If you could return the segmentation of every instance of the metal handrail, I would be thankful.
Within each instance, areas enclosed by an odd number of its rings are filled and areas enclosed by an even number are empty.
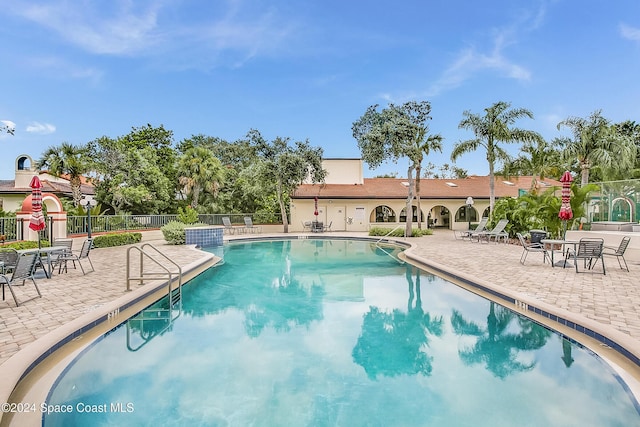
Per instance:
[[[173,306],[176,302],[181,301],[182,279],[182,268],[172,260],[150,243],[146,243],[141,246],[133,246],[127,249],[126,278],[126,292],[131,291],[130,281],[138,280],[141,286],[145,279],[156,280],[168,278],[168,293],[170,300],[170,305]],[[177,296],[174,296],[172,287],[173,279],[173,274],[170,270],[155,259],[151,255],[145,251],[145,248],[151,248],[158,254],[178,269],[178,291]],[[132,277],[131,272],[131,253],[132,249],[138,251],[140,255],[139,270],[139,276]],[[165,271],[166,275],[162,273],[144,273],[144,261],[145,257],[149,259],[159,267]]]
[[[378,244],[380,243],[380,242],[391,234],[397,229],[401,227],[405,227],[406,226],[401,224],[397,226],[390,231],[385,235],[375,242],[376,247],[383,251],[386,254],[390,257],[395,260],[400,264],[404,264],[404,261],[400,260],[399,258],[395,257],[390,253]],[[405,236],[406,238],[406,234],[405,232]]]

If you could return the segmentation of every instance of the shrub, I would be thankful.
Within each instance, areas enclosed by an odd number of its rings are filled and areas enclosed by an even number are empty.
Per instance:
[[[182,222],[178,221],[172,221],[161,227],[162,232],[165,240],[170,244],[175,245],[180,245],[185,244],[186,239],[185,234],[185,230],[186,224]]]
[[[389,233],[393,230],[389,228],[379,227],[372,227],[369,232],[369,236],[385,236],[389,235],[391,237],[403,237],[405,231],[404,227],[395,229],[390,235]],[[419,237],[425,235],[429,235],[433,234],[432,229],[421,229],[413,228],[411,237]]]
[[[109,233],[104,235],[96,236],[93,240],[93,245],[95,248],[99,248],[119,246],[137,243],[141,241],[142,237],[142,233],[132,232],[127,232],[123,233]]]
[[[177,220],[185,224],[193,224],[197,223],[199,219],[197,211],[190,206],[186,206],[184,210],[179,206],[177,216]]]
[[[12,248],[17,250],[38,248],[38,241],[19,241],[5,244],[0,246],[0,248]],[[41,240],[41,247],[49,247],[50,243],[46,240]]]

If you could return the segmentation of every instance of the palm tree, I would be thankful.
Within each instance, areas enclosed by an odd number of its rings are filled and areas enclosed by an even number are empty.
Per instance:
[[[210,150],[202,146],[196,146],[186,150],[184,154],[179,158],[178,163],[179,183],[184,186],[187,193],[191,198],[191,207],[197,210],[200,195],[203,190],[212,194],[216,192],[224,178],[224,169],[221,163],[213,154]]]
[[[636,158],[636,147],[633,140],[617,130],[615,126],[611,126],[608,120],[602,117],[600,109],[592,113],[587,119],[576,117],[570,117],[558,123],[557,128],[569,127],[573,134],[573,139],[563,138],[564,147],[563,156],[568,159],[577,160],[581,171],[581,184],[586,185],[589,181],[589,174],[592,167],[598,165],[606,169],[615,165],[617,169],[631,169]]]
[[[41,158],[37,163],[37,167],[41,170],[46,167],[51,174],[58,176],[65,174],[69,176],[69,181],[71,188],[74,205],[78,207],[82,196],[81,191],[81,177],[91,170],[91,162],[87,155],[87,148],[84,146],[78,146],[64,142],[59,147],[51,146],[44,152]]]
[[[532,143],[525,143],[521,150],[521,154],[511,162],[506,165],[504,171],[506,174],[525,175],[532,175],[534,178],[531,183],[531,191],[534,191],[536,186],[536,176],[543,180],[547,177],[551,177],[558,178],[561,174],[560,151],[556,148],[558,144],[555,139],[550,145],[545,139],[541,139]]]
[[[506,151],[497,144],[502,143],[512,143],[517,142],[528,143],[537,142],[543,138],[537,133],[533,131],[510,127],[517,120],[523,117],[533,118],[533,113],[526,109],[521,108],[515,109],[509,109],[511,104],[501,101],[485,109],[485,115],[481,116],[467,111],[463,112],[464,119],[459,123],[459,128],[473,131],[475,138],[457,143],[452,151],[451,158],[454,161],[463,154],[477,150],[481,145],[486,151],[486,158],[489,165],[490,210],[492,214],[495,201],[495,184],[494,169],[497,161],[509,161],[510,157]]]

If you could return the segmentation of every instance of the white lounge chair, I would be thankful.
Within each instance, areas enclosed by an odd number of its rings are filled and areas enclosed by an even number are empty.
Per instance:
[[[231,222],[229,217],[223,217],[222,219],[224,227],[224,231],[225,231],[229,234],[233,234],[237,231],[239,232],[243,232],[245,227],[241,226],[233,226]]]
[[[505,244],[508,239],[508,234],[504,230],[509,221],[508,219],[501,219],[497,223],[492,230],[487,230],[477,233],[472,233],[471,239],[477,238],[480,243],[483,239],[487,241],[487,243],[491,241],[491,239],[495,239],[496,243],[503,237]]]
[[[478,233],[485,230],[486,225],[488,221],[488,217],[483,217],[476,227],[475,229],[464,230],[458,231],[458,234],[454,233],[454,237],[458,238],[458,237],[463,240],[468,237],[471,241],[471,237],[473,233]]]
[[[251,231],[252,233],[261,232],[261,227],[259,226],[253,225],[252,221],[252,217],[246,216],[244,218],[245,225],[244,229],[246,230],[244,231]]]

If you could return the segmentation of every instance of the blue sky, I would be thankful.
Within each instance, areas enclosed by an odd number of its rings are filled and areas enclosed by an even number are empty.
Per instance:
[[[532,110],[536,120],[523,120],[517,125],[538,131],[548,139],[565,134],[555,129],[558,122],[570,116],[586,117],[599,108],[610,121],[640,120],[640,3],[636,0],[496,0],[370,1],[201,0],[76,0],[13,0],[0,6],[0,120],[15,124],[15,136],[0,135],[0,179],[13,179],[15,157],[26,152],[36,160],[46,148],[64,142],[82,144],[104,135],[116,138],[148,123],[174,131],[175,142],[199,133],[232,141],[242,138],[253,127],[269,139],[282,136],[324,147],[325,157],[360,157],[350,126],[372,105],[427,100],[432,103],[431,131],[444,136],[444,152],[427,159],[438,165],[448,161],[454,143],[474,136],[457,128],[465,109],[478,114],[497,100]],[[461,157],[456,164],[477,175],[489,173],[483,151]],[[365,176],[394,171],[406,175],[406,160],[371,171],[365,168]]]

